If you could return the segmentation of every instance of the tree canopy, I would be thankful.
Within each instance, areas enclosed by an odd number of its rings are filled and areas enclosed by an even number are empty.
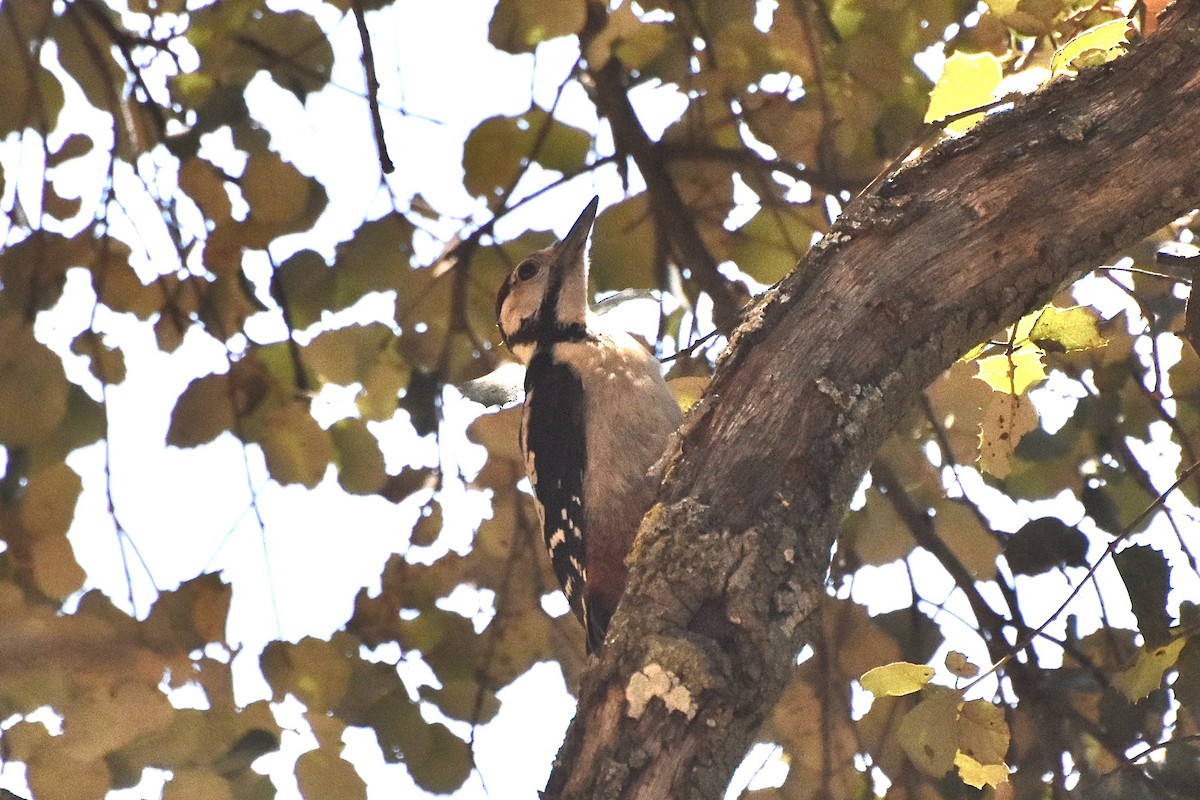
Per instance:
[[[160,774],[165,798],[273,798],[281,787],[251,766],[301,727],[312,742],[287,769],[303,798],[367,797],[368,778],[346,749],[361,732],[421,790],[456,793],[477,771],[476,734],[501,713],[500,693],[537,664],[554,664],[581,701],[547,796],[720,796],[750,743],[764,742],[778,778],[745,790],[747,798],[1188,797],[1200,781],[1200,509],[1200,314],[1194,280],[1200,176],[1187,131],[1197,129],[1200,5],[1183,0],[1158,21],[1142,2],[871,0],[628,2],[498,0],[485,32],[437,30],[438,70],[401,72],[399,15],[425,39],[421,15],[384,0],[268,4],[262,0],[9,0],[0,7],[0,453],[0,759],[24,766],[25,793],[46,800],[100,797]],[[595,190],[603,197],[592,246],[593,287],[609,311],[642,325],[689,415],[634,553],[632,584],[606,649],[591,667],[545,558],[518,448],[511,376],[494,325],[494,290],[523,255],[550,242]],[[140,457],[130,410],[158,404],[165,446],[198,508],[235,483],[270,566],[269,537],[313,547],[332,569],[357,525],[396,524],[352,602],[309,576],[311,602],[348,609],[333,633],[296,624],[254,653],[234,634],[238,596],[263,589],[212,566],[227,530],[213,529],[197,551],[189,507],[147,517],[156,492],[121,489],[123,465]],[[498,64],[523,69],[515,109],[474,113],[462,126],[426,116],[422,92],[453,99]],[[335,528],[281,509],[304,495],[345,509]],[[462,168],[430,188],[423,148],[450,147]],[[328,167],[342,151],[371,155],[365,180]],[[349,96],[358,117],[318,112],[329,95]],[[265,681],[257,695],[246,688],[245,661]]]

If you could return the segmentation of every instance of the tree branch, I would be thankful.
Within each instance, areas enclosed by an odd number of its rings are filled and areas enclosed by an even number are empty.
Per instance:
[[[696,284],[712,298],[714,323],[723,331],[729,331],[735,323],[739,304],[730,286],[730,281],[720,273],[717,261],[704,242],[695,223],[693,214],[682,198],[669,171],[666,160],[644,129],[628,98],[625,68],[614,54],[604,65],[589,65],[588,76],[597,110],[610,122],[616,151],[633,159],[646,183],[650,207],[654,216],[657,230],[666,236],[677,263],[690,269]],[[603,29],[608,13],[604,4],[588,3],[588,25],[581,35],[581,49],[586,53],[588,43]]]
[[[923,387],[967,349],[1050,299],[1061,286],[1200,203],[1200,162],[1195,157],[1194,132],[1200,128],[1200,0],[1179,0],[1164,16],[1158,33],[1117,61],[1047,87],[1009,112],[990,117],[961,139],[946,143],[854,203],[796,270],[746,312],[706,396],[686,420],[671,458],[659,504],[648,515],[635,548],[629,584],[604,652],[582,681],[578,711],[548,785],[547,797],[718,798],[791,673],[795,655],[810,636],[833,542],[850,496],[883,439]]]

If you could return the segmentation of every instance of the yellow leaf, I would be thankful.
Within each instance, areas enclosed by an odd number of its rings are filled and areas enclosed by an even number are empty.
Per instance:
[[[980,673],[980,668],[968,660],[967,656],[962,653],[955,651],[949,651],[945,658],[945,665],[948,670],[957,677],[967,679],[973,678]]]
[[[975,788],[979,789],[986,785],[994,787],[1009,780],[1010,769],[1006,763],[992,764],[983,764],[960,751],[955,757],[954,763],[958,768],[959,775],[963,782]]]
[[[1001,708],[988,701],[980,699],[966,702],[960,708],[957,729],[959,751],[984,764],[1001,764],[1008,751],[1010,740],[1010,733]]]
[[[1126,697],[1131,702],[1135,702],[1149,695],[1151,691],[1161,686],[1165,672],[1175,665],[1181,651],[1189,639],[1185,636],[1181,636],[1166,644],[1152,649],[1141,648],[1134,664],[1113,676],[1113,683]]]
[[[860,681],[863,687],[877,697],[890,696],[903,696],[920,690],[927,684],[934,674],[934,669],[926,665],[920,665],[907,662],[895,662],[890,664],[874,668],[862,675]]]
[[[1053,306],[1047,306],[1039,315],[1029,334],[1030,340],[1044,350],[1060,352],[1080,350],[1101,347],[1107,344],[1108,340],[1099,330],[1099,316],[1093,308],[1081,306],[1067,309],[1063,309]]]
[[[970,54],[956,52],[947,59],[943,72],[930,96],[930,103],[925,116],[925,122],[933,122],[986,104],[994,100],[994,93],[1002,78],[1002,71],[999,59],[991,53],[985,52]],[[983,112],[967,116],[947,125],[945,129],[958,133],[963,133],[983,117]]]
[[[980,468],[999,478],[1005,478],[1011,470],[1011,457],[1021,438],[1038,425],[1037,415],[1030,400],[1026,396],[995,393],[984,412],[980,433]]]
[[[584,25],[586,5],[582,0],[501,0],[496,6],[489,25],[488,40],[496,48],[512,54],[533,52],[538,44],[549,39],[579,32]]]
[[[1045,368],[1042,362],[1042,353],[1030,343],[1019,347],[1010,355],[1004,354],[983,358],[978,361],[979,372],[977,377],[989,385],[993,390],[1022,396],[1031,386],[1039,383],[1046,378]]]
[[[1055,52],[1051,64],[1052,74],[1056,76],[1063,73],[1077,71],[1080,67],[1093,66],[1115,59],[1126,52],[1131,29],[1130,20],[1125,17],[1100,24],[1081,33],[1070,40]]]
[[[668,385],[681,409],[686,412],[699,400],[710,379],[705,377],[691,376],[685,376],[669,380]]]
[[[933,691],[926,690],[925,698],[905,715],[897,732],[898,740],[913,764],[928,775],[939,778],[947,773],[953,765],[958,750],[956,733],[959,699],[958,694],[942,687],[930,687]]]

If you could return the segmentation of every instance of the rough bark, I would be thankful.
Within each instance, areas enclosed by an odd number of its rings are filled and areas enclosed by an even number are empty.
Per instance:
[[[1070,80],[1060,80],[890,178],[877,192],[854,201],[829,234],[786,279],[748,310],[703,401],[686,420],[657,505],[642,524],[629,585],[606,648],[582,680],[578,709],[545,793],[553,798],[718,798],[791,673],[795,655],[810,635],[835,536],[850,496],[882,441],[922,388],[966,350],[1046,301],[1063,285],[1200,203],[1200,0],[1180,0],[1166,12],[1157,33],[1127,56]]]

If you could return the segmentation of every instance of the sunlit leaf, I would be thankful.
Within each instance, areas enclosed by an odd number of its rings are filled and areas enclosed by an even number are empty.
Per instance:
[[[934,669],[928,666],[903,662],[895,662],[890,664],[874,668],[861,676],[860,681],[862,687],[877,697],[890,696],[903,696],[920,690],[927,684],[934,674]]]
[[[1136,702],[1144,698],[1162,685],[1163,677],[1166,671],[1174,667],[1182,649],[1188,642],[1188,638],[1181,636],[1163,645],[1140,649],[1134,665],[1113,675],[1113,685],[1131,702]]]
[[[983,764],[961,750],[955,757],[954,763],[958,770],[958,774],[964,783],[977,789],[981,789],[984,785],[995,787],[1009,780],[1010,769],[1007,764]]]
[[[992,702],[980,699],[966,701],[960,709],[957,727],[958,745],[960,753],[969,756],[979,764],[1003,766],[1010,744],[1010,733],[1005,717],[1004,709]]]
[[[1072,38],[1054,53],[1051,64],[1052,73],[1057,75],[1067,71],[1097,65],[1113,59],[1127,51],[1132,26],[1130,20],[1122,18],[1102,23],[1089,29]]]
[[[983,470],[999,478],[1007,476],[1011,469],[1011,460],[1013,452],[1023,436],[1038,425],[1037,414],[1027,396],[994,392],[984,410],[980,431],[979,463]]]
[[[1010,355],[1004,354],[986,357],[977,361],[979,372],[977,377],[992,387],[993,391],[1021,395],[1030,388],[1046,378],[1046,374],[1041,352],[1031,347],[1020,347]]]
[[[1079,307],[1064,309],[1049,305],[1038,317],[1028,336],[1040,348],[1057,352],[1066,352],[1105,346],[1107,339],[1100,333],[1098,325],[1099,318],[1095,310],[1089,307]]]
[[[980,673],[980,668],[968,660],[967,656],[957,651],[951,651],[947,652],[944,663],[947,669],[958,678],[969,679],[976,677]]]
[[[989,103],[994,99],[994,94],[1002,78],[1001,62],[993,54],[985,52],[967,54],[955,51],[946,61],[943,72],[930,96],[929,106],[925,116],[925,122],[934,122]],[[966,116],[946,125],[947,130],[962,133],[979,121],[983,113]]]
[[[941,777],[952,768],[958,748],[956,732],[960,699],[957,694],[941,687],[934,686],[926,690],[921,701],[905,715],[897,733],[900,743],[911,760],[922,772],[934,777]]]

